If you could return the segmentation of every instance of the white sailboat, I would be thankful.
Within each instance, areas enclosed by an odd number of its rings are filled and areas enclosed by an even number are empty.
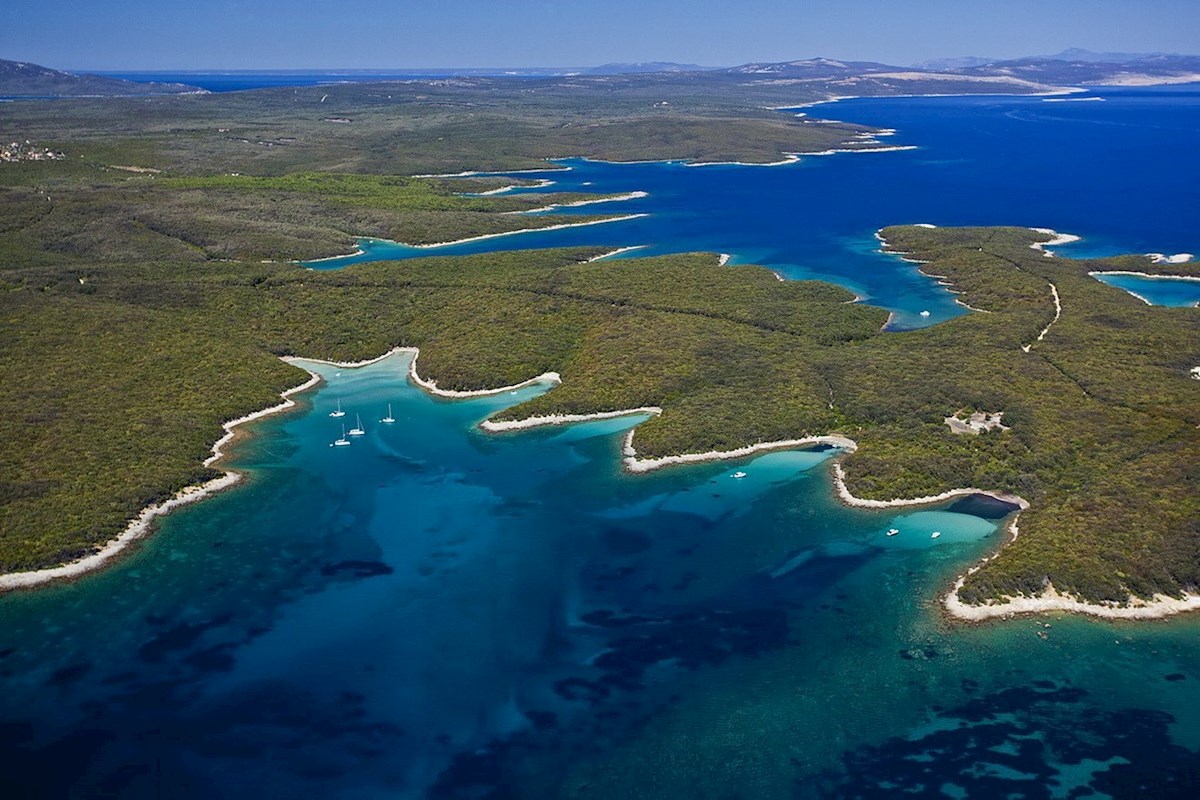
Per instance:
[[[347,446],[351,444],[350,440],[346,436],[346,432],[344,424],[342,426],[342,436],[334,441],[331,446]]]
[[[390,424],[395,422],[395,418],[393,417],[391,404],[389,402],[387,416],[380,420],[381,423]]]
[[[349,436],[362,436],[366,432],[362,425],[360,416],[356,414],[356,426],[349,431]]]
[[[747,473],[743,471],[738,471],[733,473],[731,477],[738,479],[746,477]]]
[[[887,536],[891,537],[896,535],[900,532],[898,529],[892,528],[887,531]]]
[[[329,416],[335,418],[339,418],[345,416],[345,411],[341,409],[340,398],[337,401],[337,406],[335,411],[330,412]]]
[[[931,533],[931,538],[934,539],[938,538],[942,535],[940,531],[935,531]]]

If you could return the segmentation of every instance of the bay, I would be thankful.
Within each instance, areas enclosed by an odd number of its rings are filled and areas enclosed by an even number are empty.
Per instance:
[[[1057,614],[971,626],[946,621],[937,602],[955,576],[999,546],[1003,521],[986,508],[960,502],[920,509],[854,510],[835,502],[828,477],[833,450],[795,451],[630,475],[619,469],[621,439],[637,417],[496,436],[480,433],[477,422],[543,388],[456,401],[434,399],[406,382],[406,355],[356,369],[307,364],[327,380],[290,415],[265,419],[231,451],[230,464],[248,476],[239,488],[176,512],[117,565],[73,582],[0,596],[0,784],[7,796],[204,797],[893,797],[898,788],[949,797],[1186,796],[1200,748],[1200,624],[1194,616],[1156,624],[1106,622]],[[942,320],[960,312],[950,297],[906,262],[876,254],[873,230],[899,222],[1044,225],[1085,237],[1059,253],[1194,252],[1197,160],[1183,143],[1198,121],[1195,91],[1102,90],[1106,102],[1048,103],[1036,98],[942,98],[851,101],[804,111],[897,128],[896,141],[919,150],[812,158],[784,167],[570,164],[555,188],[650,194],[610,208],[651,214],[638,220],[469,243],[444,252],[565,244],[648,245],[643,252],[712,251],[771,266],[789,277],[830,277],[911,318],[926,305]],[[367,429],[348,447],[331,446],[342,430],[328,414],[339,403]],[[409,257],[400,247],[371,254]],[[390,402],[396,423],[380,423]]]

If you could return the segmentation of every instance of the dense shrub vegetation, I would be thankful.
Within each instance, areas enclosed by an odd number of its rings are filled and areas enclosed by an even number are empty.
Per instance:
[[[561,129],[521,138],[545,121],[476,118],[480,108],[442,117],[430,101],[411,117],[394,120],[356,88],[363,126],[357,133],[323,134],[314,99],[302,91],[267,93],[253,102],[259,128],[245,134],[249,99],[214,100],[227,123],[185,98],[110,101],[144,113],[114,119],[112,107],[73,101],[52,104],[71,141],[34,136],[68,152],[68,161],[7,165],[0,179],[0,570],[30,569],[71,559],[109,540],[145,505],[214,474],[200,466],[223,421],[268,405],[305,375],[275,357],[288,354],[345,360],[373,357],[398,344],[422,347],[421,370],[444,387],[477,388],[512,383],[551,369],[563,373],[563,386],[502,414],[506,418],[660,405],[665,413],[639,427],[634,444],[645,457],[837,432],[860,442],[844,465],[854,493],[871,498],[922,496],[964,486],[1016,492],[1031,501],[1017,540],[968,580],[962,594],[970,602],[1053,586],[1096,601],[1200,587],[1200,384],[1187,375],[1200,361],[1200,316],[1195,309],[1153,308],[1086,275],[1093,269],[1151,269],[1144,257],[1087,262],[1045,257],[1028,245],[1048,237],[1023,229],[887,229],[886,240],[950,281],[977,312],[919,332],[881,333],[887,314],[826,283],[780,282],[759,267],[720,267],[709,254],[582,263],[597,250],[555,250],[363,265],[336,272],[314,272],[280,261],[346,252],[357,235],[432,242],[559,220],[498,214],[545,204],[548,197],[458,196],[495,183],[358,174],[386,167],[522,166],[587,141],[621,156],[668,155],[694,131],[697,155],[775,154],[801,137],[850,135],[848,130],[748,118],[728,151],[713,119],[615,119],[552,99]],[[942,419],[964,408],[1003,412],[1009,431],[955,437]],[[50,126],[50,106],[24,106],[3,112],[26,127]],[[571,114],[607,132],[573,140]],[[1042,341],[1034,341],[1055,315],[1049,284],[1057,286],[1064,310]],[[164,173],[128,172],[113,165],[164,168]]]

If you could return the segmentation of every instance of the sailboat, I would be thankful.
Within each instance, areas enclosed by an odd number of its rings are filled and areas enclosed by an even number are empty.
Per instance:
[[[341,409],[340,397],[337,402],[337,407],[335,411],[330,412],[329,416],[335,418],[339,418],[345,416],[345,411]]]
[[[356,426],[349,431],[349,436],[361,436],[365,434],[365,430],[362,425],[360,416],[356,414]]]
[[[380,420],[381,423],[390,424],[395,422],[395,419],[392,414],[392,408],[389,402],[387,416]]]
[[[347,446],[351,444],[350,440],[346,436],[346,432],[344,424],[342,426],[342,436],[334,441],[331,446]]]

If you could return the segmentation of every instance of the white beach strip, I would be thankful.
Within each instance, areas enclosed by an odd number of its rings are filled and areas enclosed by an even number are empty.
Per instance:
[[[517,174],[533,174],[551,172],[569,171],[572,167],[564,165],[559,166],[514,170],[480,171],[475,170],[452,173],[419,174],[411,177],[418,178],[450,178],[482,176],[486,177],[495,176],[505,176]]]
[[[704,162],[700,161],[693,161],[685,162],[682,166],[689,167],[736,166],[759,167],[768,167],[783,166],[796,163],[801,160],[800,155],[813,155],[808,153],[803,154],[791,153],[784,153],[785,157],[781,160],[772,162],[715,161]]]
[[[1063,102],[1076,102],[1099,101],[1104,101],[1105,98],[1097,96],[1081,97],[1083,98],[1069,97],[1060,97],[1044,98],[1042,102],[1060,103]]]
[[[510,185],[504,186],[495,189],[471,193],[460,193],[467,196],[475,196],[479,197],[497,195],[509,192],[519,187],[518,183]]]
[[[1096,277],[1106,275],[1124,275],[1148,278],[1154,278],[1161,277],[1144,273],[1129,271],[1089,271],[1089,276]],[[1154,305],[1149,299],[1142,295],[1125,287],[1115,286],[1113,288],[1119,289],[1150,306]],[[1200,278],[1193,278],[1193,280],[1200,280]],[[1185,279],[1183,276],[1177,276]]]
[[[1190,261],[1194,258],[1194,254],[1187,253],[1171,254],[1171,255],[1160,253],[1147,253],[1145,256],[1151,259],[1153,263],[1160,264],[1177,264],[1186,263]]]
[[[1045,242],[1034,243],[1029,246],[1033,249],[1042,251],[1045,256],[1052,257],[1054,254],[1045,249],[1052,246],[1068,244],[1075,242],[1080,241],[1082,237],[1071,234],[1060,233],[1051,228],[1031,228],[1031,230],[1054,237],[1049,241]]]
[[[302,263],[309,264],[355,257],[357,256],[364,255],[366,251],[359,247],[356,250],[348,254],[331,256],[315,259],[309,259],[302,262],[291,262],[299,264]]]
[[[1043,341],[1046,335],[1056,321],[1060,320],[1062,308],[1059,294],[1056,287],[1052,282],[1048,282],[1050,287],[1055,307],[1055,314],[1052,320],[1043,328],[1034,341],[1027,345],[1022,345],[1021,348],[1024,352],[1029,353],[1032,347],[1036,342]]]
[[[628,252],[645,248],[649,245],[637,245],[621,247],[605,253],[587,259],[580,263],[590,263],[610,258]]]
[[[461,196],[469,196],[480,197],[500,194],[510,192],[516,189],[528,189],[533,190],[545,188],[555,184],[556,182],[552,180],[542,178],[535,181],[532,185],[514,184],[504,186],[494,189],[481,192],[462,192],[457,194]]]
[[[512,385],[488,389],[472,390],[451,390],[438,388],[436,380],[423,379],[418,375],[417,368],[419,349],[415,348],[396,348],[393,352],[410,352],[414,354],[409,366],[408,374],[412,382],[431,394],[442,397],[453,398],[464,398],[488,396],[516,390],[537,384],[548,384],[557,385],[562,383],[561,376],[556,372],[547,372]]]
[[[352,369],[377,363],[397,353],[418,353],[417,348],[407,347],[396,347],[379,356],[354,362],[343,362],[313,358],[307,358],[295,356],[288,356],[280,357],[283,361],[300,366],[297,362],[304,362],[322,364],[338,367]]]
[[[418,174],[411,176],[414,178],[424,179],[441,178],[447,178],[470,177],[488,174],[480,171],[464,171],[456,173],[444,173],[422,174]]]
[[[978,313],[994,313],[986,309],[977,308],[956,297],[954,301],[957,304],[971,311]]]
[[[552,205],[550,208],[571,208],[595,204],[628,201],[648,197],[649,193],[645,191],[637,190],[620,195],[575,201],[569,203]]]
[[[799,154],[803,156],[828,156],[838,154],[863,153],[876,153],[915,150],[920,148],[916,145],[887,145],[876,147],[844,148],[830,149],[821,151]]]
[[[798,448],[816,444],[826,444],[842,448],[848,452],[855,450],[857,446],[851,439],[834,435],[805,437],[801,439],[766,442],[730,450],[667,456],[648,459],[638,459],[632,444],[634,430],[627,434],[624,449],[624,465],[630,472],[641,473],[672,465],[741,458],[756,453],[770,450]]]
[[[54,567],[31,571],[7,573],[0,576],[0,591],[31,587],[57,580],[73,578],[97,569],[119,554],[135,541],[147,534],[155,517],[164,515],[176,508],[232,486],[240,480],[240,474],[229,472],[206,483],[185,488],[168,500],[145,508],[136,519],[129,523],[123,532],[95,552],[71,562]]]
[[[651,159],[629,160],[621,161],[583,156],[569,157],[574,160],[578,160],[590,163],[622,166],[627,165],[654,164],[676,164],[683,163],[682,159]]]
[[[957,497],[975,495],[983,495],[1018,506],[1022,510],[1029,508],[1029,502],[1020,496],[986,490],[971,488],[962,488],[950,490],[934,495],[907,499],[875,500],[858,498],[849,491],[845,481],[845,474],[840,462],[835,462],[833,471],[835,487],[839,498],[848,505],[867,508],[883,508],[924,505],[940,502]],[[847,448],[847,452],[852,452],[857,447]]]
[[[930,223],[913,223],[913,226],[922,228],[931,229],[936,229],[938,226]]]
[[[964,603],[958,597],[958,591],[966,580],[964,575],[957,580],[952,591],[944,597],[943,604],[950,615],[963,620],[978,621],[1054,611],[1084,614],[1114,620],[1137,620],[1158,619],[1180,613],[1200,610],[1200,595],[1185,593],[1180,599],[1157,594],[1149,601],[1131,596],[1125,605],[1093,603],[1083,601],[1067,593],[1060,593],[1049,583],[1040,595],[1011,597],[1001,601],[977,605]]]
[[[542,232],[618,222],[649,216],[645,213],[639,213],[574,223],[567,223],[549,226],[532,228],[475,236],[452,241],[428,244],[408,245],[420,249],[436,249],[471,242],[538,232]]]
[[[480,427],[490,432],[503,432],[557,425],[569,424],[647,414],[656,415],[663,413],[660,407],[644,407],[584,414],[568,414],[540,415],[518,420],[495,421],[485,420],[480,423]]]
[[[951,616],[965,621],[980,621],[1023,614],[1056,611],[1085,614],[1112,619],[1154,619],[1189,611],[1200,610],[1200,595],[1185,593],[1181,600],[1157,594],[1150,602],[1130,595],[1126,605],[1089,603],[1068,595],[1057,593],[1049,582],[1044,592],[1037,597],[1018,597],[980,605],[964,603],[957,596],[966,578],[1002,552],[1000,548],[956,580],[951,590],[943,599],[944,607]],[[1029,502],[1019,496],[970,488],[952,490],[928,497],[885,501],[867,500],[854,497],[846,487],[844,471],[839,461],[834,463],[834,475],[838,496],[849,505],[876,508],[929,504],[967,495],[983,495],[1016,505],[1022,510],[1029,508]],[[1017,516],[1010,523],[1011,544],[1018,536]]]
[[[688,162],[683,165],[686,167],[737,166],[760,167],[769,167],[784,166],[797,163],[808,157],[829,156],[839,154],[888,152],[919,149],[915,144],[906,146],[889,146],[829,149],[821,151],[786,153],[783,160],[772,162],[747,162],[735,161],[713,162]]]
[[[572,208],[597,204],[627,201],[644,198],[650,195],[644,191],[633,191],[626,194],[581,200],[568,203],[552,204],[532,209],[502,212],[504,215],[525,214],[532,214],[566,208]]]
[[[1195,258],[1194,254],[1188,253],[1182,253],[1170,255],[1159,253],[1149,253],[1145,255],[1150,258],[1154,263],[1163,264],[1179,264],[1186,263]]]
[[[184,488],[168,500],[147,507],[116,537],[108,542],[95,552],[71,562],[47,569],[0,574],[0,591],[30,587],[56,580],[76,577],[101,567],[150,531],[153,520],[183,505],[191,503],[234,485],[241,479],[240,473],[227,470],[224,475],[202,484]],[[320,376],[310,373],[310,378],[303,383],[281,393],[282,403],[224,423],[225,434],[212,445],[212,453],[203,463],[207,468],[223,456],[221,448],[234,438],[234,427],[283,411],[296,405],[290,396],[313,387],[321,381]]]

